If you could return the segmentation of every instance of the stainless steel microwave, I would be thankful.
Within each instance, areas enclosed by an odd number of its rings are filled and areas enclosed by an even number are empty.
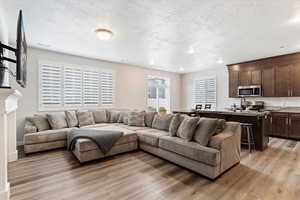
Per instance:
[[[238,90],[237,92],[239,97],[257,97],[262,96],[262,90],[261,85],[253,85],[249,86],[240,86],[239,85]]]

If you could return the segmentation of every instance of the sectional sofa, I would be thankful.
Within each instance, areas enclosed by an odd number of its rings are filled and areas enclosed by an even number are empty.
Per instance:
[[[124,132],[122,137],[118,140],[107,154],[103,154],[95,143],[88,139],[78,139],[72,152],[81,163],[121,153],[128,152],[139,149],[157,156],[201,174],[211,179],[215,179],[228,169],[240,162],[240,146],[241,128],[239,123],[235,122],[226,122],[223,120],[217,119],[190,117],[177,114],[172,114],[160,115],[154,112],[136,111],[104,110],[92,110],[90,111],[77,111],[53,112],[42,114],[38,114],[26,118],[24,130],[24,150],[26,154],[31,153],[66,147],[67,134],[74,129],[83,128],[102,130],[115,130]]]

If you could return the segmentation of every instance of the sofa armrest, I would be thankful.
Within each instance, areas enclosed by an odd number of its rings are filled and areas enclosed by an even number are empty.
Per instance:
[[[24,130],[24,134],[32,133],[36,133],[37,132],[37,128],[33,123],[26,119],[25,121]]]
[[[220,151],[220,155],[221,165],[220,167],[221,173],[225,171],[240,161],[241,157],[240,158],[241,148],[241,128],[240,123],[236,122],[226,122],[225,129],[220,133],[212,137],[209,143],[209,147],[211,147],[219,150]]]

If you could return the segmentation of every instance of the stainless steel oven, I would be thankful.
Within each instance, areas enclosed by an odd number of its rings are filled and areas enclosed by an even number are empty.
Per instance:
[[[253,85],[249,86],[240,86],[239,85],[238,90],[237,92],[239,97],[257,97],[262,96],[262,90],[261,85]]]

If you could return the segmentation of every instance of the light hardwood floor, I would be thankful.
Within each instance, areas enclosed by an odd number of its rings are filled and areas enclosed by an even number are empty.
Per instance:
[[[18,200],[107,200],[119,200],[123,199],[138,200],[148,199],[152,200],[179,199],[188,200],[192,199],[211,200],[221,199],[230,200],[300,200],[300,142],[271,138],[270,146],[266,151],[249,154],[246,150],[243,150],[241,163],[213,182],[199,175],[144,152],[140,151],[124,154],[90,163],[81,166],[70,153],[63,150],[59,150],[31,155],[9,164],[9,180],[11,184],[11,200]]]

